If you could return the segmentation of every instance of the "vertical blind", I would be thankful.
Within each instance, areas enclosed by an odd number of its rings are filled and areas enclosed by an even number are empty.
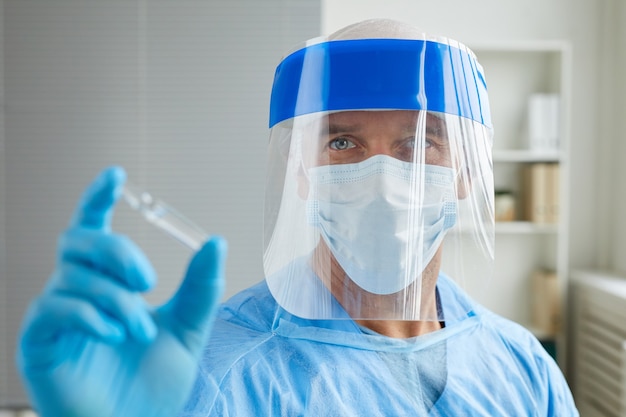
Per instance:
[[[9,363],[13,363],[9,355],[11,345],[9,341],[13,338],[9,337],[7,321],[8,313],[7,314],[8,290],[6,271],[6,220],[6,212],[5,203],[6,199],[5,164],[5,126],[4,115],[5,111],[4,88],[4,50],[4,16],[2,4],[0,2],[0,406],[4,401],[9,391]]]
[[[2,3],[0,119],[0,408],[24,406],[27,401],[13,366],[16,335],[27,304],[39,292],[54,267],[57,236],[66,226],[82,190],[101,169],[112,164],[124,166],[131,181],[171,204],[210,232],[228,238],[227,296],[262,279],[262,218],[269,93],[275,66],[282,55],[299,42],[319,34],[320,0],[135,0],[111,0],[104,2],[77,0],[7,0]],[[114,229],[133,238],[152,260],[159,276],[158,288],[146,297],[155,304],[167,299],[179,282],[191,253],[144,222],[137,214],[120,204],[114,219]]]

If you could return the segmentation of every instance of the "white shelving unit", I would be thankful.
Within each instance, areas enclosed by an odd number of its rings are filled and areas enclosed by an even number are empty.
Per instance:
[[[539,339],[556,342],[559,362],[564,364],[564,347],[562,330],[554,335],[533,329],[531,310],[534,296],[531,290],[531,278],[534,271],[544,269],[556,272],[562,301],[564,301],[565,282],[568,275],[568,190],[569,186],[568,159],[570,92],[570,48],[568,43],[556,41],[506,42],[469,45],[484,68],[486,78],[495,133],[493,152],[495,188],[510,190],[517,200],[516,209],[518,216],[515,221],[496,223],[496,258],[494,276],[489,294],[483,301],[488,308],[533,330]],[[559,214],[556,223],[534,223],[520,218],[522,189],[521,184],[522,166],[534,163],[550,163],[559,165]],[[535,151],[528,148],[527,105],[530,95],[537,93],[554,93],[560,95],[559,125],[560,137],[558,149],[551,151]]]

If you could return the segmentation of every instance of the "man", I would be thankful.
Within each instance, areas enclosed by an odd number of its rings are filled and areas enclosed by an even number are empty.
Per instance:
[[[105,170],[86,192],[71,225],[60,241],[59,264],[43,294],[33,303],[24,323],[18,362],[31,398],[43,416],[174,416],[231,415],[419,415],[550,416],[577,415],[570,392],[556,364],[526,330],[482,308],[461,290],[463,282],[485,281],[493,260],[493,184],[490,154],[492,131],[483,73],[472,52],[457,42],[425,35],[410,25],[377,19],[347,27],[325,40],[314,40],[286,57],[277,68],[271,102],[264,266],[267,279],[231,299],[215,312],[221,294],[225,243],[215,236],[193,257],[182,286],[170,302],[155,310],[144,304],[138,293],[153,285],[155,272],[135,244],[109,231],[111,212],[125,178],[120,168]]]

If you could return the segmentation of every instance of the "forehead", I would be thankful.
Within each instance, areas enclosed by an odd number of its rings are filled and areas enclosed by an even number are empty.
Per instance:
[[[347,111],[332,113],[325,117],[323,123],[327,123],[329,127],[347,128],[354,129],[372,128],[381,129],[391,129],[416,130],[419,123],[425,123],[426,127],[437,128],[441,129],[444,125],[443,119],[431,112],[402,110],[392,110],[388,111]]]

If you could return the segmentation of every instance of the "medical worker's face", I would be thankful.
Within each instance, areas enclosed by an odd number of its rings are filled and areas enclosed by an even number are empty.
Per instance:
[[[434,114],[416,111],[399,111],[349,111],[333,113],[318,120],[316,125],[309,125],[311,136],[303,143],[303,156],[309,160],[305,162],[305,169],[326,165],[355,164],[378,155],[385,155],[404,162],[433,165],[456,169],[459,165],[451,155],[459,155],[452,151],[444,120]],[[331,253],[326,241],[322,238],[316,254],[317,259],[323,280],[345,307],[351,303],[346,300],[346,294],[353,294],[350,299],[361,300],[364,305],[381,303],[384,298],[394,298],[397,294],[386,296],[368,294],[366,300],[361,290],[353,281]],[[438,273],[440,259],[440,250],[426,268],[424,282],[415,285],[427,285],[428,290],[434,288],[435,278]],[[303,172],[300,191],[303,198],[308,194],[308,180]],[[355,216],[371,216],[371,213],[354,212]],[[382,229],[383,234],[377,234],[378,240],[384,241],[386,235]],[[329,271],[332,278],[322,276]],[[332,218],[337,213],[330,211]]]

